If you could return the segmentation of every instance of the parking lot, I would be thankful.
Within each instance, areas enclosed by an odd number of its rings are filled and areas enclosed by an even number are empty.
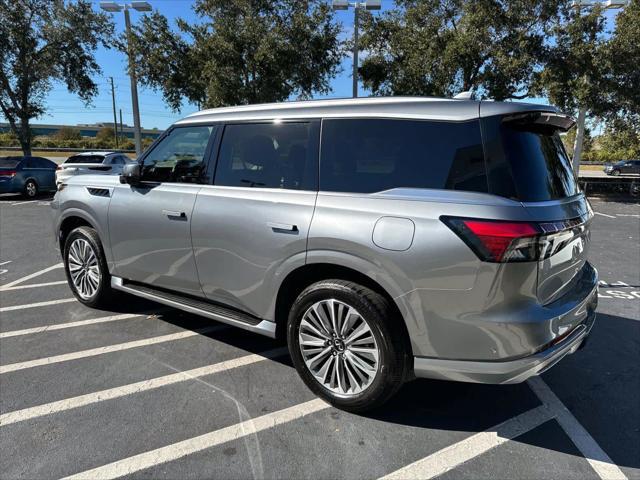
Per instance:
[[[405,385],[397,396],[380,410],[361,416],[334,409],[314,397],[298,377],[282,343],[125,295],[108,311],[90,310],[72,299],[53,240],[48,199],[25,201],[16,196],[0,196],[0,478],[113,478],[122,476],[143,478],[431,478],[640,479],[640,207],[635,203],[595,201],[590,258],[601,275],[599,314],[588,345],[541,376],[519,385],[495,386],[417,380]]]

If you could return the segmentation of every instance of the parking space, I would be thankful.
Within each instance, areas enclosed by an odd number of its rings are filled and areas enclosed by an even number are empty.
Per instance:
[[[282,343],[149,302],[122,295],[109,311],[90,310],[72,299],[52,237],[47,198],[24,204],[19,197],[0,196],[0,466],[1,478],[189,478],[433,478],[640,479],[640,208],[637,204],[594,200],[591,258],[602,278],[597,321],[587,347],[568,357],[540,377],[520,385],[494,386],[420,380],[409,382],[383,409],[360,416],[337,410],[315,398],[298,377]]]

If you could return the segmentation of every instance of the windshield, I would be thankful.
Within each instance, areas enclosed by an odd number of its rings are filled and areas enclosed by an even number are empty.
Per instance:
[[[104,160],[104,156],[98,155],[76,155],[68,158],[64,163],[67,164],[84,163],[101,164]]]

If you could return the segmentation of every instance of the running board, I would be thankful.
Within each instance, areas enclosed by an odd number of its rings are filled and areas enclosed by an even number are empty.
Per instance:
[[[127,281],[119,277],[111,276],[111,287],[118,290],[198,315],[273,338],[276,338],[276,322],[260,319],[230,308],[176,293],[158,289],[149,286]]]

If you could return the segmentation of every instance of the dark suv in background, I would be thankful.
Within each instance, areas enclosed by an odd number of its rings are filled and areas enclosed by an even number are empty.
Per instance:
[[[7,157],[0,157],[0,193],[21,193],[28,198],[34,198],[41,192],[55,190],[56,186],[55,181],[56,164],[48,159],[39,157],[9,156]]]
[[[614,164],[609,164],[604,166],[604,172],[608,175],[617,176],[621,174],[640,174],[640,160],[623,160],[625,161],[620,161]]]

